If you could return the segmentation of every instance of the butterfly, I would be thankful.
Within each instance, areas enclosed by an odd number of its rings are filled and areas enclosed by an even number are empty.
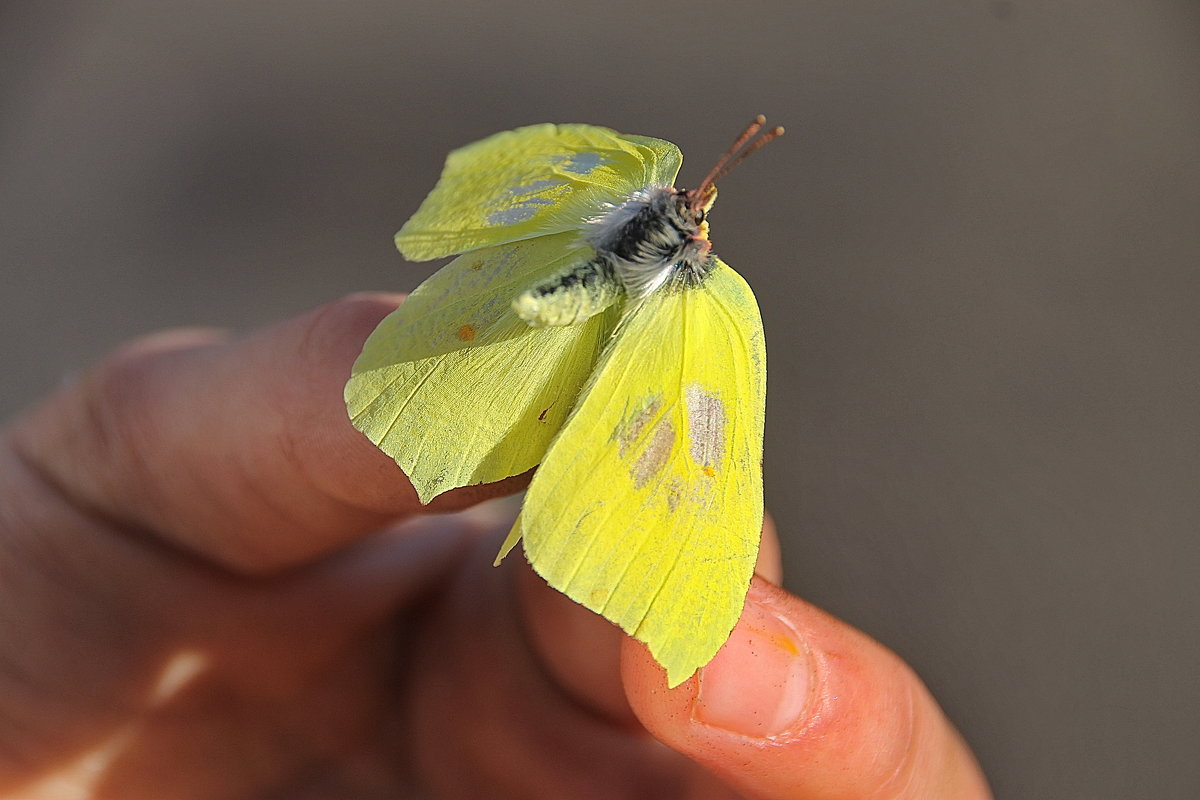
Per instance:
[[[423,503],[456,487],[497,481],[536,468],[515,525],[495,563],[520,541],[534,570],[555,588],[647,644],[673,688],[713,658],[739,619],[756,559],[763,516],[761,460],[765,401],[765,346],[758,306],[746,282],[711,252],[707,217],[716,196],[715,181],[783,128],[759,135],[765,119],[755,119],[695,190],[673,188],[683,155],[672,142],[581,124],[540,124],[503,132],[450,152],[437,185],[396,235],[397,248],[411,261],[460,255],[420,285],[367,339],[344,391],[351,423],[401,466]]]

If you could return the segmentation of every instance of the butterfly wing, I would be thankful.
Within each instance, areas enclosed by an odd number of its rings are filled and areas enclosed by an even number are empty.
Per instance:
[[[683,158],[674,144],[648,137],[622,135],[606,128],[580,124],[540,124],[499,133],[450,153],[438,183],[414,215],[396,235],[397,246],[408,259],[425,260],[542,235],[579,229],[583,220],[602,211],[604,203],[618,203],[634,191],[653,184],[672,185]]]
[[[345,398],[352,423],[402,467],[424,503],[454,487],[496,481],[525,471],[537,465],[571,409],[610,334],[616,311],[602,312],[577,325],[533,328],[514,314],[510,301],[523,289],[570,263],[591,258],[591,249],[578,244],[572,232],[474,251],[458,258],[420,285],[395,312],[386,317],[369,337],[345,387]]]
[[[670,687],[679,684],[714,656],[738,620],[756,560],[762,521],[761,460],[765,397],[765,353],[760,315],[750,288],[731,268],[719,262],[698,288],[658,291],[621,322],[620,332],[605,352],[579,402],[533,477],[518,525],[506,546],[512,547],[519,529],[530,564],[553,586],[645,642],[666,670]]]

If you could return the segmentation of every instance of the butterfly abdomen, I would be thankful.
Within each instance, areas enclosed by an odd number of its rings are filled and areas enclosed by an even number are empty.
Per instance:
[[[537,326],[561,326],[582,322],[611,305],[621,296],[621,287],[608,260],[598,255],[589,260],[569,266],[546,281],[522,293],[513,303],[514,310],[525,321]]]

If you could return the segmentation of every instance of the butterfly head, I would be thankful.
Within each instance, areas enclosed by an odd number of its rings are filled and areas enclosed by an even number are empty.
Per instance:
[[[710,183],[707,187],[680,191],[676,195],[677,213],[681,219],[686,220],[695,231],[690,238],[694,241],[708,243],[709,227],[707,215],[713,206],[717,196],[717,187]]]

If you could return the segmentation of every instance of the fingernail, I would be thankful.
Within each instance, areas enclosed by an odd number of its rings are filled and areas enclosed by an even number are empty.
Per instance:
[[[773,604],[756,599],[752,589],[741,618],[733,633],[714,659],[700,671],[698,692],[692,708],[692,719],[702,724],[753,738],[768,738],[786,733],[802,723],[809,703],[813,682],[813,660],[805,642],[792,625],[777,612]]]

